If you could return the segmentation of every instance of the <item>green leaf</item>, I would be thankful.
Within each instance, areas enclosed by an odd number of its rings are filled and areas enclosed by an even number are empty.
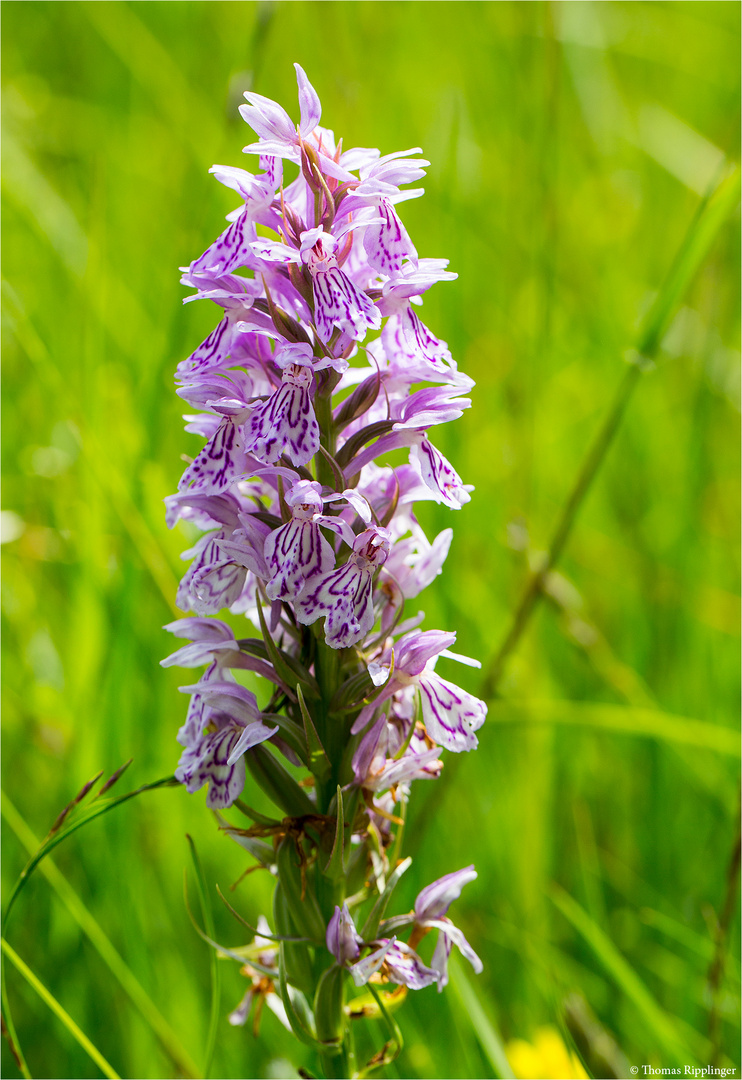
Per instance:
[[[314,724],[307,708],[301,686],[297,683],[296,692],[303,721],[306,745],[303,749],[307,756],[309,769],[322,784],[327,779],[331,772],[331,764],[319,737]]]
[[[279,945],[279,989],[291,1028],[295,1035],[304,1043],[321,1053],[327,1053],[327,1047],[317,1039],[307,1027],[299,1016],[290,997],[286,980],[284,958],[283,954],[285,946],[283,942]]]
[[[259,598],[256,593],[256,606],[264,642],[268,656],[276,672],[286,685],[286,689],[295,685],[297,681],[301,683],[307,695],[314,699],[320,696],[316,681],[304,667],[277,647],[268,628]]]
[[[333,421],[336,432],[342,431],[345,426],[357,419],[371,407],[377,398],[381,383],[380,371],[378,369],[374,374],[365,379],[338,407],[335,411]]]
[[[309,768],[306,740],[302,736],[302,730],[295,721],[280,713],[262,713],[262,722],[269,726],[273,725],[278,726],[280,736]]]
[[[320,443],[319,452],[330,468],[335,484],[335,491],[342,492],[346,487],[344,475],[336,460],[324,446]]]
[[[366,703],[365,698],[374,691],[374,685],[364,665],[363,670],[349,677],[336,691],[330,702],[328,710],[331,714],[353,709],[360,709],[361,705]]]
[[[378,932],[378,928],[392,894],[401,877],[412,864],[412,857],[407,857],[397,866],[388,879],[384,890],[377,900],[368,917],[361,932],[361,937],[366,941],[373,940]]]
[[[109,1080],[121,1080],[118,1074],[86,1035],[82,1031],[57,1000],[17,954],[3,937],[0,943],[3,952],[24,978],[61,1021],[76,1041],[86,1052]]]
[[[337,811],[336,828],[333,846],[328,862],[323,871],[324,875],[334,881],[338,881],[346,874],[346,865],[344,855],[344,831],[345,827],[342,789],[338,784],[336,797],[337,803]]]
[[[279,880],[282,886],[286,902],[293,925],[300,935],[304,935],[314,944],[321,946],[325,943],[326,926],[317,898],[312,887],[313,883],[303,850],[291,835],[286,835],[278,846],[276,860]]]
[[[279,820],[263,815],[249,806],[240,799],[236,799],[234,805],[247,817],[255,823],[261,825],[271,828],[281,825]]]
[[[376,422],[355,433],[345,442],[336,455],[337,463],[344,471],[361,448],[373,439],[391,431],[394,424],[393,420],[385,420]]]
[[[210,1021],[203,1070],[203,1077],[208,1077],[213,1061],[220,1017],[220,972],[216,954],[213,950],[210,954],[211,978],[211,1004]],[[186,834],[194,867],[202,916],[207,934],[213,939],[215,935],[213,914],[201,861],[193,840],[190,835]]]
[[[246,765],[251,774],[262,789],[283,812],[293,817],[316,814],[316,807],[303,790],[272,753],[262,745],[258,745],[248,750],[245,756]]]

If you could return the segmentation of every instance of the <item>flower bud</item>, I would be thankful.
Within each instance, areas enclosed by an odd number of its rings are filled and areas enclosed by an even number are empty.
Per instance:
[[[326,939],[327,948],[333,955],[340,966],[344,966],[357,960],[360,954],[360,946],[363,942],[357,933],[353,920],[345,903],[344,902],[342,909],[337,906],[327,928]]]
[[[337,430],[341,430],[347,425],[368,411],[375,401],[379,392],[381,382],[378,372],[366,379],[350,394],[336,411],[334,418],[334,422]]]
[[[326,927],[315,895],[310,886],[309,874],[305,869],[304,874],[299,862],[296,845],[292,837],[286,835],[279,845],[276,858],[279,881],[282,886],[290,917],[299,935],[308,937],[314,941],[324,941],[326,932]]]
[[[342,1044],[346,1022],[344,1008],[345,971],[340,967],[334,965],[322,973],[315,997],[314,1006],[314,1014],[317,1037],[322,1043],[336,1044],[338,1053]]]

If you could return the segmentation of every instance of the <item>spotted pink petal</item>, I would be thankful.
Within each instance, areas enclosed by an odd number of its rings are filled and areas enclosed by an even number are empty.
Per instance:
[[[345,648],[357,642],[372,629],[374,621],[372,598],[372,569],[366,569],[350,561],[325,577],[314,587],[310,584],[296,603],[296,617],[303,624],[311,623],[326,615],[325,634],[327,644],[336,649]]]
[[[284,382],[265,403],[255,409],[246,428],[246,450],[265,463],[275,464],[284,453],[295,466],[306,465],[319,450],[320,434],[308,388],[309,381],[313,377],[308,368],[296,369],[303,374],[291,374],[294,369],[288,368],[284,375]]]
[[[216,277],[229,273],[238,268],[255,266],[255,257],[249,245],[255,238],[255,228],[245,207],[242,212],[204,253],[190,265],[192,273],[208,274]]]
[[[313,291],[315,311],[315,325],[322,340],[328,342],[336,325],[356,340],[364,340],[368,329],[378,329],[381,324],[381,315],[371,300],[361,291],[354,284],[338,266],[323,270],[313,273]]]
[[[388,199],[382,199],[378,208],[379,215],[382,220],[366,227],[363,240],[365,252],[372,267],[382,273],[392,277],[400,271],[405,260],[417,263],[417,252],[402,222]]]
[[[199,615],[214,615],[223,609],[228,608],[239,599],[245,584],[246,568],[230,561],[221,561],[209,567],[204,567],[193,576],[190,589],[196,598],[194,608]]]
[[[178,486],[180,493],[187,490],[217,494],[229,487],[231,483],[245,472],[246,467],[245,454],[239,429],[230,417],[226,416],[221,421],[216,431],[194,461],[185,471]]]
[[[293,520],[269,535],[265,545],[265,555],[268,567],[272,575],[266,586],[266,593],[271,600],[294,600],[302,593],[310,581],[320,575],[326,575],[334,568],[335,555],[328,541],[322,536],[319,525],[311,521]]]
[[[232,338],[230,316],[226,314],[211,333],[188,358],[179,364],[177,370],[178,377],[182,379],[220,367],[228,359]]]
[[[439,676],[434,671],[425,671],[418,676],[424,724],[429,736],[438,745],[453,752],[469,751],[477,747],[478,741],[474,733],[484,722],[488,708],[484,702]]]
[[[434,494],[438,502],[443,503],[454,509],[459,509],[470,500],[469,490],[473,490],[470,485],[464,485],[463,481],[451,464],[426,437],[417,444],[413,445],[409,461],[419,467],[421,476],[425,484]]]
[[[300,133],[303,138],[307,138],[317,126],[321,118],[321,106],[319,98],[302,67],[298,63],[294,64],[296,72],[298,88],[298,96],[300,108]]]

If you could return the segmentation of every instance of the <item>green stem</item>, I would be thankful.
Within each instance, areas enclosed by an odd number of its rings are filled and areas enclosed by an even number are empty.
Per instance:
[[[728,867],[725,897],[716,932],[714,955],[708,974],[708,984],[711,1001],[709,1013],[709,1037],[712,1045],[711,1066],[718,1066],[721,1059],[721,1039],[720,1020],[721,992],[728,941],[728,932],[735,906],[735,897],[738,885],[742,846],[742,840],[738,797],[737,828]]]
[[[526,586],[507,635],[493,661],[483,684],[482,692],[485,699],[492,697],[497,689],[507,658],[517,645],[536,605],[542,596],[544,583],[560,557],[571,531],[579,509],[604,459],[623,418],[624,413],[642,373],[642,368],[637,364],[632,364],[626,372],[618,389],[609,413],[583,464],[571,493],[563,509],[548,550],[538,571],[532,575]]]
[[[672,318],[719,230],[738,203],[740,190],[740,171],[738,167],[730,171],[720,170],[719,178],[699,205],[659,292],[643,323],[633,361],[618,389],[609,413],[584,462],[572,491],[563,509],[547,553],[540,568],[528,581],[506,637],[490,665],[482,685],[482,694],[485,700],[494,696],[507,659],[518,643],[543,592],[543,586],[547,576],[557,563],[569,536],[579,509],[604,459],[618,429],[629,401],[641,376],[658,350]]]
[[[321,373],[325,377],[320,384],[314,400],[314,408],[316,417],[320,430],[320,443],[333,457],[335,453],[336,435],[333,421],[332,408],[332,394],[340,377],[333,371]],[[315,461],[316,477],[322,483],[334,489],[335,484],[331,467],[321,454],[316,454]]]
[[[346,1041],[340,1054],[334,1055],[320,1055],[321,1066],[326,1080],[348,1080],[351,1075],[348,1050]]]

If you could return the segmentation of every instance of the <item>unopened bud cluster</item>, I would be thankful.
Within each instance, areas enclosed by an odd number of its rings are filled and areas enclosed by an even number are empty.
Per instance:
[[[439,575],[452,539],[450,528],[429,542],[415,517],[414,503],[429,499],[456,509],[469,500],[469,488],[430,438],[432,428],[461,416],[474,382],[457,370],[447,347],[420,320],[421,296],[436,282],[453,279],[445,260],[420,258],[395,208],[423,191],[402,187],[420,180],[428,163],[414,149],[381,156],[377,149],[346,149],[320,124],[320,102],[302,69],[296,64],[301,119],[297,127],[278,104],[251,92],[240,111],[259,138],[244,150],[260,156],[257,176],[232,166],[213,166],[214,176],[241,200],[222,235],[184,271],[183,282],[221,309],[221,319],[211,335],[177,368],[178,393],[194,410],[185,428],[206,441],[167,502],[169,526],[184,518],[202,531],[176,597],[180,609],[195,613],[168,626],[186,644],[162,663],[205,669],[197,683],[181,688],[190,696],[176,776],[192,793],[208,783],[207,806],[220,812],[241,799],[247,770],[279,810],[274,819],[253,812],[250,828],[224,827],[277,877],[272,929],[264,919],[252,949],[251,988],[230,1021],[244,1023],[254,996],[264,993],[288,1025],[332,1057],[348,1048],[347,985],[445,986],[451,946],[455,944],[479,971],[482,965],[446,911],[475,872],[471,867],[447,875],[421,892],[411,913],[386,919],[388,896],[410,860],[399,861],[402,822],[412,780],[438,777],[441,751],[473,750],[487,707],[434,670],[439,656],[475,663],[450,652],[456,634],[418,628],[423,615],[404,620],[404,606]],[[215,616],[225,609],[246,617],[244,638]],[[268,686],[262,706],[240,672],[258,674]],[[427,963],[416,948],[431,930],[438,939]],[[385,462],[401,447],[407,460],[393,468]],[[284,163],[295,166],[295,179],[284,181]],[[300,783],[283,762],[305,771]],[[376,902],[363,919],[364,903]]]

